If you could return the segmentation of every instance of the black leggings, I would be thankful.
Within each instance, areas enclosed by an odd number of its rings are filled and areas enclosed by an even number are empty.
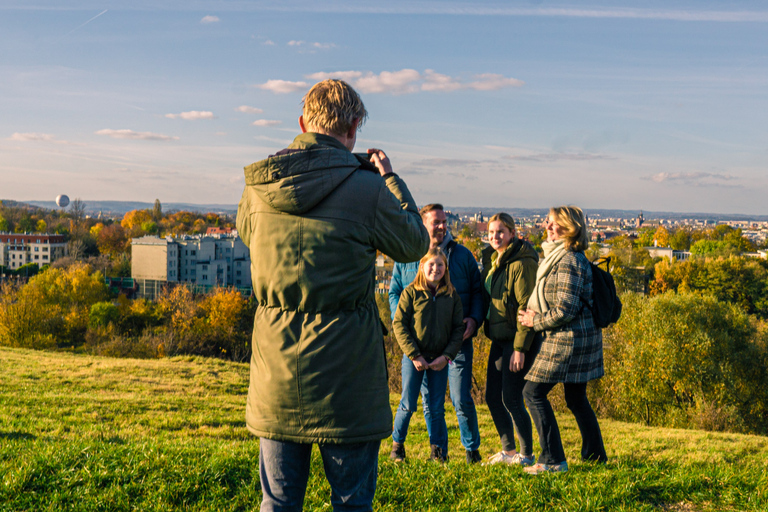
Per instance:
[[[515,430],[520,444],[520,453],[528,457],[532,455],[532,428],[531,419],[525,407],[522,393],[526,382],[524,377],[532,363],[532,357],[527,353],[523,369],[517,373],[509,370],[510,359],[515,351],[513,343],[502,343],[492,342],[489,355],[485,398],[501,441],[503,451],[515,451]]]
[[[539,383],[530,381],[525,384],[523,394],[539,436],[541,451],[538,461],[547,464],[556,464],[566,461],[557,421],[547,396],[550,391],[558,383]],[[565,398],[567,406],[575,416],[582,438],[582,445],[581,454],[582,460],[590,460],[604,463],[607,459],[599,424],[586,394],[587,383],[564,383]]]

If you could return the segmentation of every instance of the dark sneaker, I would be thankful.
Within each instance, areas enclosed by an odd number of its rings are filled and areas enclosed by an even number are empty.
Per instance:
[[[390,455],[390,459],[397,462],[401,462],[405,460],[406,456],[405,447],[403,443],[393,442],[393,446]]]
[[[447,462],[448,458],[446,453],[443,452],[442,448],[436,445],[431,445],[431,451],[430,460],[434,460],[443,463]]]
[[[467,450],[466,453],[466,459],[468,464],[472,464],[481,462],[482,460],[479,450]]]

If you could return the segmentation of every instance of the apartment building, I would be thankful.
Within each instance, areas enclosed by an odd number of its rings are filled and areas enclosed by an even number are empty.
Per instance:
[[[250,260],[249,250],[235,234],[226,235],[166,237],[147,236],[132,239],[132,269],[131,274],[139,286],[139,296],[154,298],[165,283],[187,283],[204,288],[216,286],[251,289]]]
[[[65,235],[55,234],[21,234],[0,232],[0,265],[14,270],[28,263],[35,263],[41,266],[52,263],[58,259],[67,255],[67,245]]]

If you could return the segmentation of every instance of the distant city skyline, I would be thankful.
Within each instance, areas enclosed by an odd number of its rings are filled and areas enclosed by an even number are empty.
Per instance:
[[[668,0],[596,2],[391,0],[387,2],[345,1],[136,0],[126,5],[109,1],[4,0],[0,8],[0,186],[0,198],[28,201],[51,200],[63,192],[73,198],[199,204],[237,204],[243,185],[243,167],[285,147],[297,133],[302,94],[316,81],[330,76],[348,80],[361,94],[371,116],[358,137],[357,152],[373,146],[384,149],[420,204],[432,202],[463,206],[490,204],[536,209],[558,204],[576,204],[585,208],[726,214],[765,215],[768,182],[768,4],[754,0]]]

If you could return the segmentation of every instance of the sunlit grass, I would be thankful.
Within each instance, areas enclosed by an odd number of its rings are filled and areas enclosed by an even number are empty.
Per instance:
[[[248,365],[201,358],[153,360],[110,359],[61,353],[0,348],[0,511],[45,510],[192,510],[196,511],[255,510],[259,505],[258,442],[244,428],[244,406],[248,383]],[[610,462],[604,466],[579,463],[580,437],[570,414],[558,414],[571,471],[564,474],[528,477],[519,468],[467,466],[453,410],[447,406],[450,463],[442,465],[428,461],[429,445],[422,413],[413,416],[407,442],[408,462],[399,464],[388,461],[391,439],[382,442],[376,510],[528,510],[707,511],[711,510],[760,511],[768,509],[768,437],[653,428],[601,419]],[[324,478],[321,461],[315,451],[305,509],[330,510],[328,485]],[[487,408],[479,406],[484,459],[500,448]],[[400,397],[391,395],[393,411]]]

